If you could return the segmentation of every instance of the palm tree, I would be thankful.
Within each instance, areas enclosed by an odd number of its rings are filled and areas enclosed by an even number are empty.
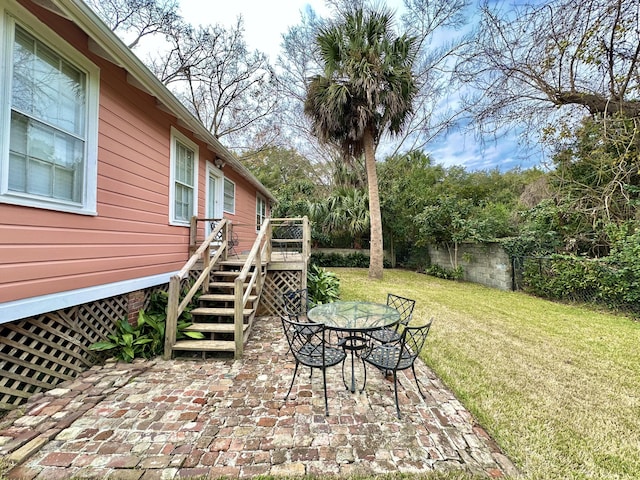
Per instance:
[[[395,135],[401,132],[405,121],[412,110],[412,100],[417,90],[412,68],[416,53],[416,40],[406,35],[397,36],[393,31],[393,14],[385,9],[379,11],[359,9],[344,13],[339,21],[321,29],[316,39],[323,65],[324,74],[313,76],[309,81],[304,112],[310,117],[314,133],[321,141],[336,144],[341,148],[346,162],[351,161],[364,153],[369,197],[371,254],[370,258],[369,277],[381,279],[383,275],[383,252],[382,227],[375,158],[375,153],[382,135],[388,132]]]

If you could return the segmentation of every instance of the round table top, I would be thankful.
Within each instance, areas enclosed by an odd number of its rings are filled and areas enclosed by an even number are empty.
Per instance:
[[[394,325],[399,319],[400,315],[397,310],[384,304],[370,302],[356,301],[340,301],[319,305],[309,310],[307,316],[310,321],[318,323],[323,323],[327,328],[345,330],[360,331],[375,330]]]

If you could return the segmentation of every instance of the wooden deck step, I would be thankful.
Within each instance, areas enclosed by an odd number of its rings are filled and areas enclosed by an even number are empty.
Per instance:
[[[235,351],[235,341],[205,340],[179,340],[173,345],[173,350],[192,351],[203,351],[212,352],[216,351],[233,352]]]
[[[218,265],[231,266],[243,267],[245,263],[245,260],[241,259],[229,259],[227,260],[218,262]]]
[[[216,271],[212,271],[211,274],[212,276],[221,277],[238,277],[240,272],[232,271],[218,270]]]
[[[231,302],[235,300],[235,296],[232,294],[204,294],[199,297],[199,300],[216,302],[220,301],[227,302]],[[249,302],[255,302],[259,298],[255,295],[251,295],[247,298]]]
[[[232,323],[194,323],[187,327],[183,329],[186,331],[196,331],[206,333],[235,333],[235,325]],[[243,332],[248,328],[248,324],[243,324]]]
[[[210,282],[209,286],[211,287],[209,288],[234,288],[235,286],[234,282]],[[245,287],[249,284],[248,283],[244,283]]]
[[[198,307],[190,311],[192,315],[228,316],[233,317],[235,312],[233,308],[226,308],[204,307]],[[243,315],[247,316],[252,314],[256,310],[252,309],[243,309]]]

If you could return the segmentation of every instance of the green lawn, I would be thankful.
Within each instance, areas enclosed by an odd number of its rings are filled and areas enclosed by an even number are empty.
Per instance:
[[[640,479],[640,324],[624,317],[590,311],[585,308],[557,304],[518,293],[500,291],[472,284],[447,281],[407,271],[385,270],[384,281],[368,280],[366,269],[332,269],[341,280],[341,298],[385,301],[387,291],[417,300],[413,322],[426,322],[432,315],[435,319],[423,357],[426,362],[451,389],[492,436],[528,479]]]

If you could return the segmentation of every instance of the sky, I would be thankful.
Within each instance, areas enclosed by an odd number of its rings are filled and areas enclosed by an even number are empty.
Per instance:
[[[302,12],[310,5],[321,17],[329,14],[324,0],[211,0],[179,0],[181,16],[194,25],[218,23],[227,26],[233,25],[240,14],[243,18],[245,29],[245,40],[251,49],[257,49],[269,55],[271,62],[275,63],[280,47],[282,36],[290,27],[299,23]],[[487,141],[482,145],[474,139],[472,134],[455,131],[433,142],[426,151],[430,154],[434,162],[445,166],[462,165],[468,170],[486,170],[497,168],[503,171],[518,167],[528,168],[540,163],[541,157],[539,153],[531,155],[519,145],[517,137],[511,134],[495,140]],[[401,0],[388,0],[385,4],[396,11],[402,3]]]

